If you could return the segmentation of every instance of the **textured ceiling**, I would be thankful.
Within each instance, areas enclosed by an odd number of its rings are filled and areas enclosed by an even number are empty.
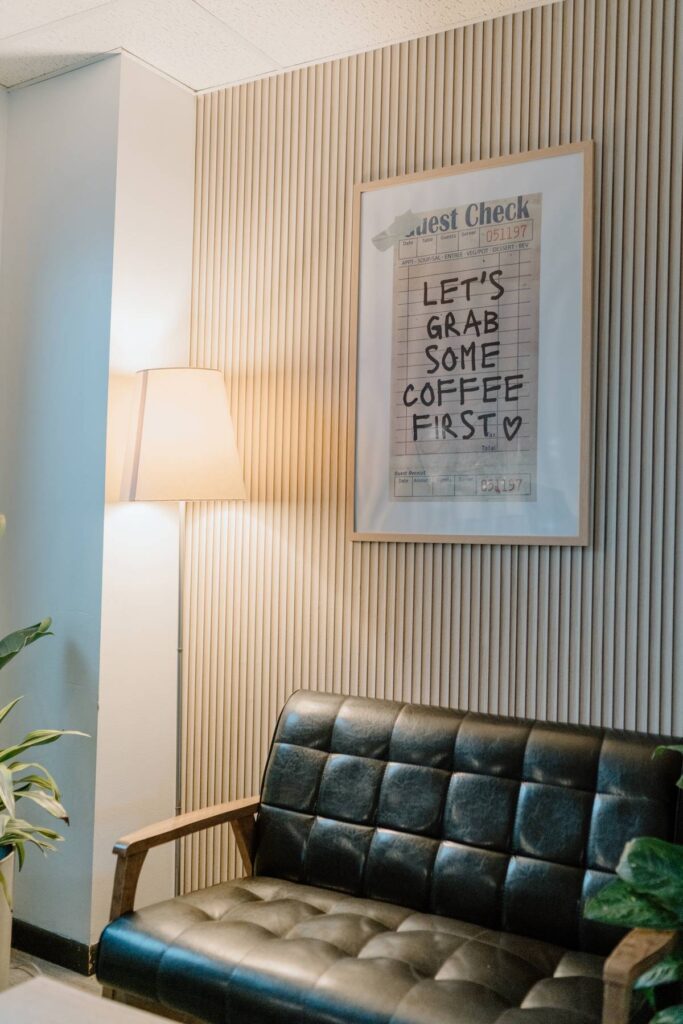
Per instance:
[[[469,22],[540,5],[548,0],[0,0],[0,84],[9,87],[88,62],[107,52],[125,50],[197,92],[230,84],[281,70],[436,32]]]

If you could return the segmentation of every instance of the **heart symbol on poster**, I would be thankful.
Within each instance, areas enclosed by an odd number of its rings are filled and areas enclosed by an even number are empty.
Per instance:
[[[515,437],[522,425],[522,416],[517,416],[515,417],[504,417],[503,424],[505,434],[508,441],[510,441]]]

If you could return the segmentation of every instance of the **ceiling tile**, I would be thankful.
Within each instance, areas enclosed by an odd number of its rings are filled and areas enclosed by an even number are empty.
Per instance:
[[[367,49],[393,42],[429,34],[472,21],[476,21],[517,10],[525,9],[548,0],[346,0],[286,0],[198,0],[200,4],[283,66],[313,62],[341,54]]]
[[[110,2],[112,0],[0,0],[0,38],[5,38],[15,34],[31,30],[58,20]]]
[[[10,86],[86,62],[103,53],[122,48],[193,89],[206,89],[232,79],[252,78],[277,69],[277,65],[260,51],[231,31],[229,27],[191,0],[117,0],[102,6],[22,34],[0,41],[0,84]]]
[[[191,88],[203,91],[258,77],[267,73],[436,32],[462,24],[546,3],[551,0],[0,0],[0,84],[11,86],[80,65],[112,50],[124,49]]]

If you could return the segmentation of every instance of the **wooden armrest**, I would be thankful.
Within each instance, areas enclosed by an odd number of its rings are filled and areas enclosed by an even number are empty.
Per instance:
[[[188,812],[146,827],[119,839],[112,850],[118,857],[127,857],[188,835],[211,827],[255,814],[259,810],[260,802],[259,797],[251,797]]]
[[[627,1024],[629,1018],[632,986],[638,977],[660,960],[674,947],[678,933],[671,931],[659,931],[647,929],[634,929],[625,936],[605,962],[603,970],[604,985],[603,1024]]]
[[[152,848],[178,839],[196,832],[229,822],[233,830],[241,857],[248,874],[252,873],[251,851],[255,821],[254,816],[259,811],[260,803],[259,797],[249,797],[243,799],[217,805],[183,814],[146,827],[119,839],[113,849],[117,861],[110,915],[110,921],[133,909],[139,876],[148,851]]]

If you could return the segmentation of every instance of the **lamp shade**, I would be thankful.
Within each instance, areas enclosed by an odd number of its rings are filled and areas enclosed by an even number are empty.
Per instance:
[[[246,493],[223,376],[219,371],[193,368],[144,369],[138,375],[122,483],[122,499],[132,501],[167,501],[245,499]]]

